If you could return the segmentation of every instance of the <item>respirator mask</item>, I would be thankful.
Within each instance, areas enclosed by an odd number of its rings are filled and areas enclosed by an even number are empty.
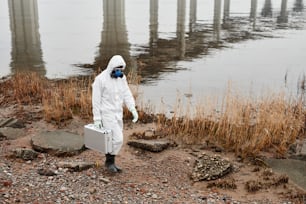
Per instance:
[[[112,72],[111,73],[111,77],[114,78],[118,78],[118,77],[122,78],[124,75],[122,71],[123,70],[123,66],[119,66],[115,68],[114,68]]]

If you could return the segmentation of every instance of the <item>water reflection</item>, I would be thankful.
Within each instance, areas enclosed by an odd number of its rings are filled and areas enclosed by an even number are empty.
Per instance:
[[[186,10],[186,0],[177,0],[177,32],[176,30],[177,35],[178,49],[177,48],[178,54],[177,52],[178,59],[183,59],[185,56],[186,47],[185,34],[185,27],[186,13],[185,8]]]
[[[176,29],[176,37],[171,39],[164,39],[158,37],[158,1],[150,0],[150,35],[149,46],[144,48],[144,52],[138,55],[140,65],[139,66],[141,70],[141,74],[144,80],[143,81],[144,83],[146,77],[157,78],[163,70],[167,69],[169,71],[171,70],[167,68],[167,62],[181,60],[186,57],[186,51],[188,42],[186,40],[186,0],[177,0],[177,4]],[[196,10],[197,0],[190,0],[190,7],[191,7],[189,16],[190,16],[189,26],[191,29],[189,34],[192,35],[193,30],[196,25]],[[176,71],[173,68],[172,71]]]
[[[256,0],[251,0],[251,4],[250,17],[251,19],[255,20],[257,16],[257,5],[258,1]]]
[[[263,17],[272,17],[272,4],[271,0],[265,0],[265,1],[261,14]]]
[[[288,23],[288,19],[287,4],[287,0],[282,0],[281,5],[281,9],[280,14],[277,18],[277,22],[280,23]]]
[[[215,0],[214,3],[214,8],[213,25],[213,29],[214,33],[213,31],[214,36],[213,39],[218,42],[219,40],[220,42],[220,38],[221,22],[221,0]]]
[[[189,22],[189,31],[190,33],[194,32],[195,27],[197,19],[197,0],[190,0],[190,7]]]
[[[251,0],[251,4],[250,17],[251,22],[253,22],[253,30],[255,30],[256,26],[257,10],[257,5],[258,1],[256,0]]]
[[[297,12],[301,12],[305,9],[304,8],[303,0],[296,0],[294,4],[293,11]]]
[[[29,0],[25,1],[21,0],[9,0],[8,3],[9,7],[10,25],[12,42],[11,53],[11,61],[10,65],[13,73],[24,71],[34,71],[40,74],[45,75],[46,71],[44,65],[41,46],[39,30],[38,15],[37,0]]]
[[[154,51],[154,47],[156,47],[156,45],[158,38],[158,2],[159,4],[158,0],[150,0],[150,22],[149,27],[150,31],[149,42],[150,50]],[[151,52],[152,57],[153,56],[155,55],[154,52]]]
[[[123,56],[123,58],[127,60],[130,59],[130,45],[128,39],[127,30],[125,20],[125,0],[103,0],[103,27],[101,35],[101,42],[99,46],[99,51],[94,63],[96,67],[99,67],[103,69],[106,67],[107,63],[112,56],[116,54],[119,54]]]
[[[173,0],[170,7],[169,14],[174,14],[176,18],[171,22],[164,22],[165,18],[161,18],[162,10],[167,3],[154,0],[141,3],[143,9],[148,11],[148,18],[139,19],[147,25],[148,35],[144,37],[146,42],[139,44],[135,41],[131,46],[131,33],[127,23],[129,18],[126,6],[133,8],[131,4],[136,3],[131,0],[102,0],[101,25],[94,25],[94,27],[101,27],[97,42],[93,45],[98,45],[92,60],[88,60],[89,68],[104,68],[110,57],[115,54],[121,54],[130,66],[139,69],[144,83],[150,81],[156,81],[163,72],[174,72],[184,67],[175,66],[176,62],[202,57],[207,54],[213,49],[225,47],[230,43],[259,38],[265,36],[265,29],[270,31],[281,26],[290,26],[289,20],[291,16],[290,10],[301,12],[304,8],[303,0],[244,0],[241,8],[238,0],[216,0],[212,1],[184,0]],[[8,0],[11,26],[12,45],[11,50],[11,67],[14,74],[18,70],[33,69],[43,74],[47,73],[43,61],[38,20],[38,13],[37,0]],[[165,24],[173,26],[173,30],[166,34],[162,28]],[[81,32],[80,42],[92,35],[85,36]],[[67,44],[62,46],[68,50],[67,55],[72,53]],[[144,33],[143,28],[137,28],[137,33]],[[274,19],[273,10],[279,12]],[[76,22],[73,17],[68,22]],[[272,4],[276,2],[280,2],[281,4]],[[44,50],[45,56],[48,53]],[[41,32],[43,36],[46,32]],[[48,40],[48,36],[43,38]]]
[[[201,55],[208,53],[210,48],[217,48],[226,46],[225,42],[234,42],[260,37],[260,33],[252,34],[248,29],[250,26],[253,31],[260,31],[260,26],[264,26],[262,22],[256,29],[256,25],[261,19],[257,20],[257,14],[258,0],[250,0],[250,8],[249,19],[241,17],[230,16],[231,2],[230,0],[213,0],[213,7],[212,24],[204,24],[198,21],[197,14],[197,9],[202,9],[198,4],[198,0],[190,0],[189,9],[189,32],[187,32],[185,27],[186,15],[186,0],[177,0],[176,37],[169,39],[164,39],[158,36],[158,8],[158,2],[154,2],[150,1],[150,42],[148,47],[143,46],[144,52],[139,54],[138,58],[141,63],[141,73],[143,82],[147,82],[160,76],[161,73],[165,71],[176,71],[179,67],[174,67],[168,68],[169,62],[173,61],[190,59],[195,58]],[[282,0],[281,9],[277,22],[278,24],[288,23],[288,15],[287,0]],[[264,17],[272,17],[272,0],[265,0],[262,5],[263,5],[261,15]],[[222,4],[223,6],[223,18],[221,23],[222,11]]]
[[[226,29],[227,28],[229,27],[228,22],[230,19],[230,0],[224,0],[224,6],[223,17],[223,21],[222,28]]]

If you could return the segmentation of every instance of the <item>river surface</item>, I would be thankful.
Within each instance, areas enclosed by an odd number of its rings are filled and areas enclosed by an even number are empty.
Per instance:
[[[244,92],[257,94],[269,90],[277,91],[285,89],[294,94],[298,94],[301,87],[305,86],[306,58],[306,9],[304,0],[140,0],[63,0],[59,1],[47,0],[0,0],[0,78],[22,71],[35,71],[49,78],[64,78],[81,75],[91,75],[97,69],[103,69],[112,55],[119,54],[124,57],[128,65],[126,72],[136,70],[141,76],[141,83],[139,87],[142,102],[157,105],[161,103],[166,104],[171,109],[178,96],[193,101],[211,94],[222,95],[230,82],[234,88]]]

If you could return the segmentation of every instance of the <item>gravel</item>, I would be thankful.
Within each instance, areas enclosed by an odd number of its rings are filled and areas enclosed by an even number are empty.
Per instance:
[[[50,155],[46,153],[39,153],[37,157],[32,160],[25,160],[10,156],[10,149],[7,144],[12,142],[0,141],[0,184],[0,204],[23,203],[29,203],[34,204],[47,203],[100,204],[111,204],[174,203],[237,204],[241,203],[264,204],[275,203],[265,198],[261,198],[255,201],[245,195],[243,200],[235,200],[230,196],[220,190],[212,188],[207,188],[205,182],[195,182],[191,177],[196,159],[190,152],[183,149],[171,148],[165,151],[159,153],[155,153],[138,150],[129,147],[125,145],[119,156],[116,157],[116,164],[123,168],[123,172],[118,174],[109,174],[104,167],[105,156],[92,150],[87,150],[78,155],[67,157],[59,157]],[[87,169],[77,168],[66,168],[62,164],[67,162],[77,163],[94,163],[94,166]],[[238,181],[238,175],[249,174],[249,171],[240,172],[245,164],[239,164],[241,165],[232,176]],[[276,202],[283,204],[290,204],[289,200],[282,202]],[[239,194],[241,190],[239,189],[232,192]]]
[[[70,169],[58,167],[59,162],[68,160],[77,161],[82,157],[71,157],[67,158],[55,157],[45,154],[40,154],[38,159],[31,161],[24,161],[20,159],[9,158],[2,156],[0,164],[0,203],[114,203],[199,203],[224,203],[224,201],[236,203],[226,196],[222,196],[213,193],[209,194],[203,194],[193,189],[191,181],[187,175],[180,175],[181,172],[190,171],[190,166],[185,162],[181,163],[180,172],[170,165],[174,162],[181,162],[179,157],[170,156],[161,161],[157,161],[142,155],[137,159],[145,159],[149,165],[143,166],[137,165],[137,161],[124,162],[125,168],[123,173],[114,175],[107,172],[104,168],[103,163],[103,158],[95,167],[81,171],[71,171]],[[47,176],[37,173],[42,169],[49,171],[54,172],[54,176]],[[84,158],[89,159],[90,152]]]

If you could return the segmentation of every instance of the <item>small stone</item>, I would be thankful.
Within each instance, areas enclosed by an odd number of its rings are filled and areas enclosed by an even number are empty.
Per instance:
[[[106,184],[110,183],[110,180],[106,178],[102,177],[99,177],[99,180]]]
[[[61,192],[65,192],[69,189],[66,187],[62,186],[60,189]]]
[[[90,188],[89,191],[92,195],[93,194],[97,191],[96,188]]]
[[[168,181],[169,180],[165,179],[161,182],[164,183],[168,183]]]
[[[46,176],[53,176],[57,174],[53,171],[53,170],[45,168],[41,168],[43,169],[39,169],[37,170],[38,174]]]
[[[8,187],[12,185],[12,181],[10,180],[6,180],[1,182],[4,187]]]
[[[60,162],[56,165],[60,168],[67,168],[71,170],[72,171],[80,171],[88,169],[94,167],[95,164],[91,162],[76,161],[72,162],[67,162],[63,161],[61,162]]]

